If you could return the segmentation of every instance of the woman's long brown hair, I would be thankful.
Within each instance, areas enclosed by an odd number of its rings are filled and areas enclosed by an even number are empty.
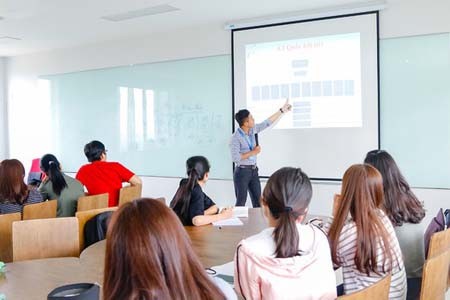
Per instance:
[[[0,164],[0,201],[4,202],[8,202],[22,204],[26,199],[28,195],[28,189],[24,181],[25,170],[23,164],[19,160],[15,159],[4,159]]]
[[[337,256],[337,250],[339,246],[339,237],[344,226],[350,214],[352,221],[356,224],[357,237],[355,258],[354,259],[357,270],[368,275],[372,272],[379,274],[389,272],[392,268],[394,251],[391,248],[389,235],[379,215],[379,209],[382,209],[384,198],[382,180],[381,174],[372,166],[365,164],[358,164],[350,167],[344,174],[340,199],[334,218],[329,231],[329,238],[333,262],[338,265],[341,264]],[[381,264],[377,260],[377,248],[381,246],[384,255]],[[377,266],[382,265],[381,269]]]
[[[385,198],[384,207],[387,214],[394,226],[401,226],[405,223],[412,223],[416,224],[421,222],[425,216],[425,210],[422,203],[417,199],[393,158],[389,153],[383,150],[374,150],[367,153],[364,163],[374,166],[381,174],[383,178],[383,185]]]
[[[225,299],[224,295],[212,281],[206,273],[190,244],[190,240],[176,215],[164,204],[156,200],[143,198],[123,205],[113,216],[109,225],[107,236],[103,292],[105,300],[122,299],[132,300],[155,299]]]

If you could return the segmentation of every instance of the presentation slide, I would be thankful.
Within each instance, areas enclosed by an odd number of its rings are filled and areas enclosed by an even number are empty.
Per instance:
[[[262,152],[256,157],[260,176],[269,176],[279,168],[288,166],[302,168],[311,178],[329,180],[341,179],[346,169],[352,165],[362,162],[367,152],[379,148],[378,66],[378,33],[377,14],[372,12],[363,14],[244,29],[233,30],[233,70],[234,106],[235,112],[244,108],[249,110],[257,123],[261,123],[283,106],[287,98],[293,109],[286,113],[272,126],[259,134],[259,142]]]
[[[299,39],[245,45],[246,64],[246,74],[247,106],[256,119],[262,119],[272,113],[274,107],[279,106],[288,98],[293,107],[293,113],[279,122],[275,127],[280,129],[303,128],[352,127],[362,127],[360,39],[360,32]]]

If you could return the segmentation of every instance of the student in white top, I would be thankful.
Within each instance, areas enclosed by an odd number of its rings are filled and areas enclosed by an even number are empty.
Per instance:
[[[336,281],[333,269],[327,237],[322,231],[313,225],[303,225],[302,222],[305,218],[312,195],[312,189],[310,181],[306,174],[300,169],[290,168],[282,168],[274,173],[269,179],[266,185],[261,198],[261,206],[270,227],[258,234],[242,240],[238,246],[235,258],[235,271],[234,284],[236,291],[240,293],[244,299],[336,299]]]
[[[391,222],[382,209],[384,201],[383,187],[381,174],[372,166],[366,164],[352,165],[345,173],[343,178],[341,195],[335,195],[332,223],[327,226],[333,261],[336,267],[342,266],[343,270],[344,292],[348,294],[361,290],[375,283],[388,274],[392,274],[389,296],[389,299],[406,299],[406,276],[399,244]]]

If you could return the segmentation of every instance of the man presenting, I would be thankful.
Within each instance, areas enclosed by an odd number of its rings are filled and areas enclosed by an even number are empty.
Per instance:
[[[259,200],[261,193],[261,186],[258,173],[256,156],[260,153],[261,149],[256,140],[255,135],[267,128],[283,116],[283,114],[291,110],[292,106],[287,101],[280,109],[267,119],[261,123],[256,125],[253,117],[248,110],[244,109],[238,111],[235,115],[235,119],[239,125],[232,137],[230,144],[230,148],[232,160],[236,165],[233,177],[236,199],[236,206],[245,206],[247,195],[247,191],[249,190],[253,207],[260,207]]]

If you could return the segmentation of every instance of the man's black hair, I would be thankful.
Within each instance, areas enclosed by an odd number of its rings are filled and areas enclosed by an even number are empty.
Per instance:
[[[104,144],[99,141],[95,140],[85,145],[84,150],[84,152],[89,162],[92,162],[97,161],[101,159],[101,155],[106,152]]]
[[[249,117],[250,113],[247,109],[240,109],[235,115],[235,119],[239,125],[240,126],[244,125],[243,124],[246,120]]]

